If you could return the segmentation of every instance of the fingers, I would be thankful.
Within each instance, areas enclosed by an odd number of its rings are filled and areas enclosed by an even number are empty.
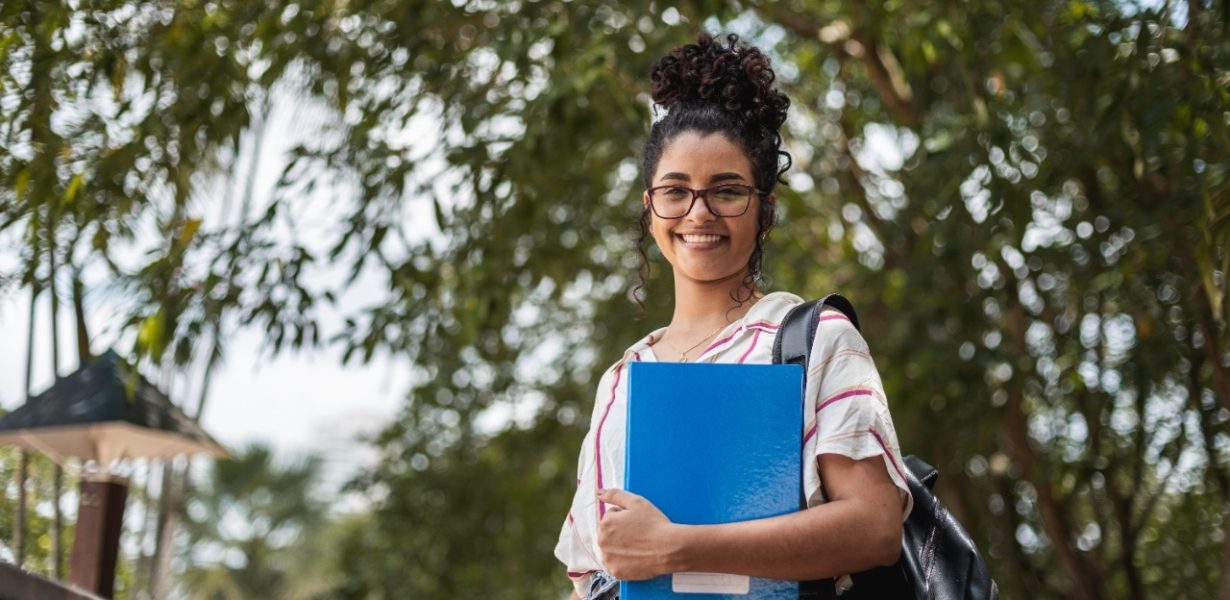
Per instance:
[[[636,503],[644,499],[640,496],[625,490],[615,489],[604,489],[598,491],[597,497],[601,501],[619,508],[629,508]]]

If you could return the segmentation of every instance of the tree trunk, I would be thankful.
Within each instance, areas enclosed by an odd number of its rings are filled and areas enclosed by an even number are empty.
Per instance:
[[[1052,492],[1052,483],[1042,471],[1030,442],[1028,430],[1028,416],[1024,405],[1025,395],[1024,385],[1019,377],[1013,379],[1008,386],[1008,400],[1002,425],[1003,446],[1006,452],[1019,467],[1024,478],[1033,485],[1037,498],[1037,507],[1045,533],[1050,540],[1059,563],[1072,585],[1071,593],[1073,598],[1084,600],[1101,600],[1102,594],[1096,582],[1097,577],[1093,566],[1074,551],[1072,544],[1072,531],[1065,508]],[[1008,310],[1010,338],[1019,355],[1027,355],[1028,349],[1025,339],[1026,317],[1022,305],[1014,304]]]
[[[58,321],[59,301],[57,288],[56,225],[58,218],[54,203],[49,203],[48,208],[47,231],[49,278],[51,349],[51,359],[53,383],[59,379],[59,346]],[[63,518],[61,503],[63,492],[63,470],[58,461],[53,463],[53,487],[52,491],[53,515],[51,534],[51,559],[52,563],[51,574],[57,581],[63,579],[63,550],[62,546]]]
[[[180,513],[183,503],[182,497],[183,491],[181,484],[181,471],[175,468],[174,459],[164,460],[158,503],[158,511],[155,529],[155,549],[150,561],[150,581],[149,594],[155,600],[163,600],[169,590],[170,564],[174,549],[174,539],[179,523]]]
[[[52,575],[57,580],[64,579],[63,522],[63,513],[61,505],[63,494],[63,468],[58,462],[53,465],[53,517],[51,541],[52,567]]]
[[[189,458],[182,470],[173,468],[171,460],[164,467],[158,509],[155,552],[150,561],[150,594],[156,600],[163,597],[168,588],[167,583],[174,540],[191,486],[191,461]],[[211,373],[218,363],[218,338],[216,331],[210,344],[209,355],[200,386],[195,411],[189,416],[194,420],[199,420],[207,400]]]
[[[162,568],[165,549],[164,540],[168,510],[170,483],[173,467],[171,459],[163,459],[162,470],[160,478],[154,532],[154,549],[149,561],[149,593],[151,598],[157,600],[161,599],[162,581],[163,573]]]
[[[29,31],[33,33],[31,63],[37,67],[30,71],[29,89],[32,94],[32,107],[29,119],[29,131],[34,154],[30,164],[31,182],[29,225],[31,253],[28,265],[32,288],[30,329],[27,347],[27,365],[26,396],[28,401],[32,393],[31,379],[32,343],[36,300],[42,284],[38,280],[38,270],[40,258],[39,235],[41,229],[50,234],[55,228],[55,204],[59,197],[56,161],[61,152],[62,140],[53,129],[51,121],[55,98],[52,88],[52,70],[38,66],[56,63],[57,51],[53,46],[54,24],[49,22],[40,11],[35,10]],[[18,522],[15,526],[14,537],[22,540],[17,550],[17,561],[19,565],[24,561],[26,502],[25,486],[28,475],[28,456],[24,453],[19,476]],[[51,269],[49,275],[54,307],[54,238],[48,235],[47,248]],[[39,206],[46,206],[46,222],[39,223]],[[52,314],[53,351],[58,348],[54,335],[56,325]],[[55,543],[53,538],[53,559],[57,559]],[[54,500],[58,517],[58,494]],[[52,570],[58,572],[58,564]]]
[[[1208,297],[1206,288],[1200,287],[1193,290],[1196,326],[1203,337],[1203,357],[1198,349],[1193,352],[1188,396],[1198,398],[1202,388],[1199,373],[1202,365],[1209,365],[1211,374],[1209,389],[1222,410],[1230,409],[1230,374],[1225,366],[1223,341],[1217,324],[1218,316],[1213,310],[1214,300]],[[1223,529],[1222,566],[1220,575],[1218,596],[1219,600],[1230,600],[1230,529],[1230,475],[1218,463],[1209,417],[1205,411],[1199,411],[1206,449],[1206,455],[1223,495]]]
[[[75,318],[79,367],[85,367],[90,361],[92,357],[90,350],[90,338],[87,327],[84,306],[84,291],[79,270],[74,267],[72,278],[72,299]]]
[[[1230,600],[1230,540],[1223,540],[1222,565],[1220,578],[1219,595],[1219,600]],[[1230,503],[1223,503],[1223,513],[1224,517],[1223,531],[1230,532]]]
[[[17,503],[15,520],[13,528],[13,544],[16,566],[23,567],[25,559],[25,534],[27,515],[27,494],[26,489],[29,476],[29,454],[23,448],[20,452],[17,486]],[[34,332],[37,303],[40,288],[37,281],[32,285],[26,351],[25,390],[26,403],[32,395],[32,377]]]
[[[175,537],[191,486],[191,460],[189,459],[182,470],[173,468],[173,460],[164,463],[157,510],[158,514],[155,529],[155,548],[148,564],[150,576],[148,588],[152,598],[160,600],[168,590],[169,571]],[[261,155],[261,149],[268,120],[267,105],[253,127],[254,137],[254,147],[239,213],[239,227],[245,227],[248,214],[253,197],[257,171]],[[221,319],[215,322],[208,356],[194,413],[189,416],[198,421],[206,404],[212,371],[218,363],[219,355]],[[163,380],[170,384],[170,374],[164,364]],[[224,214],[229,207],[229,198]]]
[[[136,564],[134,568],[133,588],[148,590],[150,584],[152,555],[146,553],[146,542],[150,531],[155,528],[153,522],[157,513],[152,504],[151,490],[153,485],[152,476],[154,471],[153,460],[146,460],[144,483],[141,488],[140,501],[143,508],[141,527],[136,536],[138,550]]]
[[[20,452],[17,488],[17,501],[16,514],[13,532],[13,543],[16,566],[23,567],[25,559],[25,532],[27,499],[26,488],[29,472],[29,454],[23,448]]]

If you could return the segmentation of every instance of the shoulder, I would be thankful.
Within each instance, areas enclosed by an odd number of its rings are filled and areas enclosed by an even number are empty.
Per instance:
[[[826,306],[819,317],[816,340],[818,344],[813,347],[813,351],[822,348],[835,349],[851,349],[869,353],[869,347],[861,333],[855,326],[848,316],[838,309]]]
[[[594,389],[593,402],[590,411],[590,426],[591,432],[598,424],[601,416],[614,399],[616,399],[617,391],[622,376],[625,360],[621,359],[612,364],[603,372]]]
[[[652,331],[624,350],[620,357],[606,368],[599,380],[599,394],[604,388],[609,388],[626,368],[627,362],[640,360],[640,358],[661,335],[665,327]]]
[[[811,354],[811,366],[814,368],[820,364],[824,364],[837,355],[860,355],[870,358],[870,349],[865,339],[848,316],[839,309],[826,305],[818,316]],[[776,292],[765,296],[748,315],[758,321],[768,324],[775,329],[779,329],[788,312],[806,302],[797,295],[785,292]]]
[[[829,339],[866,348],[866,344],[861,334],[848,317],[839,309],[826,305],[821,312],[817,325],[817,341]],[[748,314],[748,322],[769,324],[775,328],[779,327],[789,312],[806,302],[797,295],[787,292],[774,292],[761,299]]]
[[[612,386],[616,381],[617,376],[626,368],[627,354],[608,366],[602,374],[598,381],[598,393],[600,397],[604,391],[609,393]]]
[[[877,370],[868,343],[850,319],[840,310],[827,307],[820,314],[812,344],[809,369],[831,374],[841,372],[861,380],[869,378]]]
[[[770,325],[775,329],[784,320],[789,311],[804,302],[801,298],[793,293],[779,291],[767,294],[759,300],[752,307],[744,318],[748,326],[757,324]]]

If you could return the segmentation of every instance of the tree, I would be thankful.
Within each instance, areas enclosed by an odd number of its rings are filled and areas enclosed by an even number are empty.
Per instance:
[[[992,2],[956,9],[932,4],[883,7],[750,5],[746,13],[703,4],[676,6],[667,19],[695,25],[712,13],[776,51],[795,109],[789,137],[796,161],[791,191],[782,192],[786,222],[769,252],[774,282],[813,295],[839,288],[856,298],[884,373],[905,446],[941,465],[943,495],[983,541],[1009,597],[1139,597],[1222,590],[1214,549],[1225,534],[1201,537],[1199,558],[1173,549],[1171,523],[1220,524],[1227,506],[1217,499],[1225,435],[1218,365],[1224,362],[1224,256],[1226,189],[1226,92],[1211,75],[1225,63],[1225,14],[1192,2],[1185,15],[1104,2],[1022,7]],[[632,215],[635,170],[618,167],[633,156],[646,116],[642,108],[624,115],[615,104],[644,87],[645,58],[692,35],[636,18],[649,7],[554,7],[557,36],[534,41],[568,53],[545,55],[540,91],[510,118],[526,128],[505,146],[492,139],[471,149],[493,173],[470,178],[510,196],[477,199],[455,211],[454,243],[435,264],[416,255],[405,269],[412,288],[361,328],[360,348],[406,346],[425,375],[402,420],[381,439],[389,458],[369,479],[379,499],[378,522],[408,527],[468,511],[455,494],[491,484],[477,456],[503,449],[507,433],[484,436],[474,425],[491,406],[529,396],[542,403],[530,429],[555,430],[587,411],[592,375],[647,327],[629,324],[627,267],[611,260],[586,262],[587,255],[627,256],[626,241],[586,235]],[[456,66],[475,52],[494,52],[514,64],[508,80],[536,71],[499,37],[486,38],[478,20],[525,31],[540,13],[519,9],[474,11],[473,36],[452,36]],[[492,550],[480,558],[451,560],[423,590],[482,590],[485,582],[535,572],[540,556],[491,574],[501,555]],[[396,537],[403,554],[451,557],[482,531],[441,529]],[[585,197],[613,199],[610,221],[594,213],[606,206],[577,202],[572,174],[583,169],[602,178]],[[535,462],[569,493],[554,452]],[[434,311],[435,303],[460,306],[407,333],[405,324]],[[597,75],[575,76],[591,55],[605,58]],[[495,500],[479,511],[501,516],[521,514]],[[551,527],[520,547],[546,547],[557,529]],[[577,31],[604,31],[587,42],[567,36]],[[537,591],[505,590],[505,597],[534,597]],[[941,429],[968,432],[959,437],[926,435]],[[382,20],[369,14],[360,20],[378,31]],[[533,469],[513,476],[538,483]],[[464,567],[486,565],[485,579]],[[550,153],[560,145],[577,161]]]
[[[320,466],[319,458],[309,457],[290,465],[277,465],[269,448],[257,445],[245,448],[232,459],[214,462],[199,484],[186,512],[185,532],[189,539],[183,558],[185,567],[176,577],[186,597],[207,599],[248,598],[307,598],[301,584],[305,580],[318,586],[325,579],[320,571],[312,572],[308,567],[320,565],[303,559],[322,554],[313,550],[295,551],[325,524],[327,505],[315,490]]]
[[[1230,389],[1227,359],[1228,124],[1226,7],[1198,0],[1159,6],[1107,1],[865,4],[834,2],[539,2],[518,3],[346,2],[101,4],[86,16],[57,3],[2,9],[6,106],[0,133],[17,141],[0,152],[0,231],[32,231],[51,189],[64,198],[62,253],[110,265],[109,247],[128,239],[140,218],[157,221],[161,241],[143,268],[115,274],[137,282],[129,327],[142,333],[136,352],[160,361],[204,356],[193,342],[220,313],[266,330],[275,349],[318,338],[312,307],[346,288],[317,285],[304,275],[325,262],[386,277],[388,293],[354,315],[333,340],[359,361],[387,352],[417,372],[404,412],[376,441],[384,460],[355,484],[373,500],[371,519],[348,522],[345,540],[361,554],[336,593],[356,598],[404,593],[538,597],[566,586],[549,555],[572,486],[569,478],[597,374],[629,343],[668,315],[663,264],[651,266],[643,322],[627,296],[637,284],[631,226],[638,204],[637,151],[650,117],[645,76],[653,59],[703,29],[733,29],[773,53],[794,106],[786,137],[795,160],[765,262],[773,287],[813,295],[837,289],[856,300],[883,376],[904,447],[941,467],[940,493],[987,551],[1006,597],[1136,598],[1181,595],[1230,597],[1230,458],[1226,455]],[[319,131],[292,149],[275,197],[260,199],[245,227],[206,223],[189,199],[237,155],[236,142],[278,85],[325,114]],[[297,201],[319,189],[331,189],[342,217],[329,240],[285,242],[277,231],[295,231]],[[96,110],[60,129],[34,105],[36,79],[67,101],[110,93],[122,111]],[[66,146],[52,155],[33,142],[39,122],[52,124],[36,134]],[[36,55],[50,66],[39,79],[27,67]],[[110,135],[114,122],[134,123],[131,135]]]

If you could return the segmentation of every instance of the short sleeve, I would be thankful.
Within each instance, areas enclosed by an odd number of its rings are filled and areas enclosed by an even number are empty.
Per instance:
[[[598,424],[600,408],[604,406],[602,392],[612,385],[613,371],[609,368],[600,380],[590,427],[581,445],[577,462],[576,483],[577,487],[568,512],[564,519],[554,553],[563,566],[568,577],[580,597],[585,598],[594,572],[602,568],[594,552],[593,525],[595,521],[597,508],[596,503],[594,471],[595,458],[594,449],[594,433]]]
[[[555,548],[555,555],[565,566],[567,576],[572,583],[578,595],[584,599],[595,571],[599,570],[600,566],[588,556],[588,552],[585,547],[585,543],[570,513],[563,525],[559,540]]]
[[[860,333],[840,311],[829,309],[821,313],[808,370],[807,390],[814,412],[813,430],[808,433],[815,438],[814,457],[824,454],[838,454],[857,460],[878,456],[882,457],[886,471],[900,494],[904,521],[913,505],[905,478],[903,461],[882,383],[866,342]]]

